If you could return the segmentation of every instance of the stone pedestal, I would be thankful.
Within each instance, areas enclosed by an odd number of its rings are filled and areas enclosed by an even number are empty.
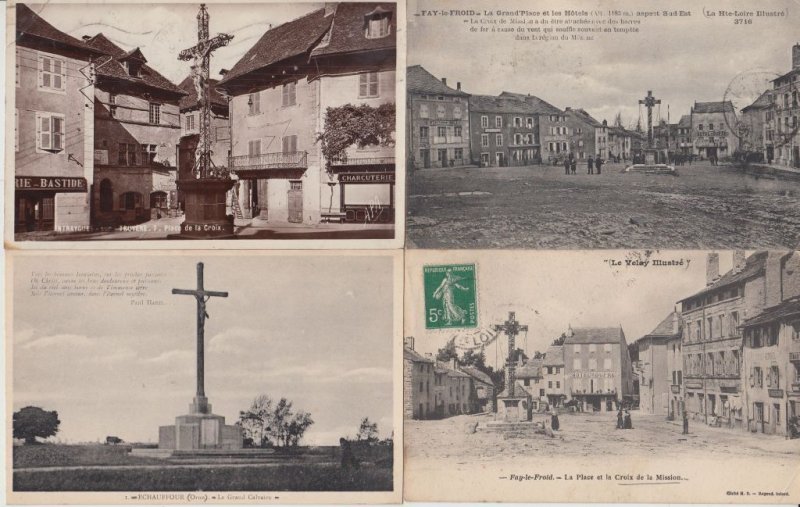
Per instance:
[[[169,449],[181,451],[197,451],[213,449],[226,450],[238,450],[243,448],[243,439],[242,430],[239,426],[231,425],[226,425],[224,416],[211,414],[211,406],[205,397],[196,397],[190,407],[190,413],[176,417],[174,425],[164,426],[159,427],[159,449]]]
[[[234,237],[234,230],[233,217],[226,213],[227,193],[235,183],[232,179],[190,179],[188,180],[178,180],[177,187],[183,195],[185,202],[185,218],[181,226],[180,238],[204,239],[230,237]]]
[[[531,398],[528,396],[512,396],[510,397],[498,397],[497,401],[498,405],[498,419],[504,421],[509,422],[532,421],[532,411]]]

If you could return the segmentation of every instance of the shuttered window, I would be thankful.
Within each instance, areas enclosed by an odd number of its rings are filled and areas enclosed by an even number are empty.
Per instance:
[[[52,113],[44,113],[36,112],[37,143],[37,148],[41,150],[58,152],[64,150],[65,124],[64,116]]]
[[[291,106],[296,104],[296,83],[294,82],[283,84],[282,91],[282,104],[284,107]]]
[[[378,72],[367,72],[359,75],[359,98],[372,97],[378,97]]]
[[[54,91],[65,91],[66,75],[66,68],[65,61],[60,59],[47,56],[40,55],[38,62],[38,84],[40,89]]]

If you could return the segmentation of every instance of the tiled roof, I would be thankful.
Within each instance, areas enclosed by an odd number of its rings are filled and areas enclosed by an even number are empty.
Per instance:
[[[759,109],[764,109],[770,107],[769,94],[769,90],[762,93],[753,103],[743,108],[741,112],[746,112],[750,110]]]
[[[589,328],[577,328],[573,329],[573,334],[566,337],[565,344],[593,344],[620,343],[624,336],[621,327],[616,327],[596,328],[593,327]]]
[[[561,114],[560,110],[542,100],[535,97],[518,98],[507,95],[503,96],[471,95],[469,99],[469,106],[471,111],[493,113],[532,114]]]
[[[329,35],[312,51],[311,56],[315,57],[336,54],[393,49],[396,48],[397,21],[394,3],[367,3],[345,2],[337,4]],[[380,14],[386,13],[389,17],[390,30],[388,35],[380,38],[366,38],[367,16],[375,13]]]
[[[748,327],[776,321],[785,317],[800,315],[800,298],[797,298],[785,301],[775,306],[766,309],[756,316],[744,321],[743,326]]]
[[[129,75],[120,60],[133,54],[129,51],[125,51],[110,40],[101,32],[85,41],[85,45],[100,51],[106,55],[95,61],[96,75],[103,77],[113,78],[140,84],[148,87],[181,95],[186,94],[168,79],[146,64],[142,65],[139,77]]]
[[[180,111],[183,111],[198,106],[198,97],[192,76],[188,76],[177,86],[188,94],[184,97],[179,100]],[[211,104],[227,109],[228,106],[226,98],[220,94],[216,87],[218,80],[212,79],[208,79],[209,85]]]
[[[434,360],[426,357],[411,349],[404,346],[404,359],[409,360],[415,362],[434,363]]]
[[[543,363],[543,366],[555,366],[564,365],[564,350],[563,346],[552,345],[547,349]]]
[[[460,368],[463,372],[488,385],[493,387],[493,383],[490,377],[485,373],[481,371],[474,367],[464,366]]]
[[[601,127],[603,124],[594,118],[587,112],[583,109],[579,108],[577,109],[571,109],[565,112],[568,114],[572,113],[579,119],[587,123],[593,127]]]
[[[334,15],[325,16],[325,9],[318,9],[308,14],[268,30],[264,34],[230,70],[218,84],[224,85],[256,70],[299,55],[307,55],[329,29]]]
[[[527,397],[525,396],[536,397],[533,393],[530,388],[525,387],[524,384],[516,383],[515,386],[515,397]],[[509,396],[507,387],[496,397],[500,398],[504,398]]]
[[[734,107],[731,101],[720,101],[716,102],[694,102],[693,113],[726,113],[724,112],[733,113],[734,111]]]
[[[683,115],[680,119],[678,123],[678,127],[681,128],[689,128],[691,125],[691,116],[689,115]]]
[[[541,114],[564,114],[561,110],[551,104],[536,96],[528,94],[524,94],[513,92],[503,91],[498,97],[522,99],[531,106],[534,110],[533,112]]]
[[[19,2],[16,6],[16,36],[18,40],[28,37],[33,37],[47,41],[55,45],[66,46],[81,51],[87,55],[98,55],[102,53],[93,48],[88,48],[79,40],[59,30],[49,23],[36,13],[27,5]]]
[[[519,378],[536,378],[541,377],[541,368],[543,361],[542,359],[530,359],[526,364],[516,369],[516,376]]]
[[[417,93],[443,95],[458,96],[466,97],[468,94],[460,90],[453,89],[443,83],[420,65],[414,65],[407,68],[407,91],[410,93]]]
[[[645,336],[660,337],[670,337],[680,335],[680,315],[674,310],[665,318],[649,333]]]
[[[724,274],[715,282],[696,293],[679,301],[680,302],[702,295],[723,287],[736,283],[741,282],[764,273],[768,255],[768,251],[761,251],[749,256],[746,260],[744,268],[738,272],[731,270]]]

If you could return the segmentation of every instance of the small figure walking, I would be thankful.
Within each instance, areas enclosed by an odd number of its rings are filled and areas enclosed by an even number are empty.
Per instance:
[[[572,158],[570,161],[571,167],[571,174],[575,175],[576,173],[577,163],[576,159]]]
[[[686,410],[684,410],[682,416],[683,414],[683,432],[682,432],[684,435],[689,434],[689,425],[688,414]]]
[[[617,414],[617,422],[616,429],[622,429],[624,428],[624,424],[623,411],[621,407],[620,407]]]
[[[558,417],[558,413],[555,407],[551,407],[551,429],[554,431],[558,431],[560,427],[559,419]]]
[[[345,438],[340,438],[341,458],[341,465],[342,469],[359,469],[359,464],[353,453],[349,440],[348,442]]]
[[[570,162],[569,158],[565,157],[564,162],[565,174],[568,175],[570,174]]]
[[[594,173],[594,160],[592,156],[589,156],[587,163],[588,167],[588,174],[590,174],[590,175]]]
[[[599,156],[596,161],[596,165],[597,173],[599,176],[601,174],[601,170],[603,163],[603,161]]]

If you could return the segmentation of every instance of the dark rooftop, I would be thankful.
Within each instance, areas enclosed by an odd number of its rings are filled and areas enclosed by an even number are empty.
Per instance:
[[[624,334],[621,327],[611,327],[599,328],[591,327],[589,328],[577,328],[573,329],[573,334],[566,337],[565,344],[593,344],[620,343],[624,338]]]
[[[453,89],[445,84],[430,73],[420,65],[414,65],[407,68],[407,91],[410,93],[415,93],[445,95],[467,97],[468,94],[460,90]]]

